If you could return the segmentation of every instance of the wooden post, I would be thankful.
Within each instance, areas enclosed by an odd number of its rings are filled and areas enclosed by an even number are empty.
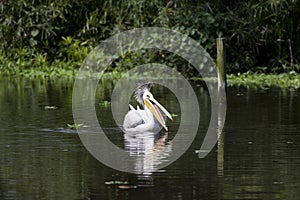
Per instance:
[[[216,62],[218,73],[218,89],[225,88],[225,93],[226,91],[226,80],[225,55],[225,48],[223,43],[224,39],[225,38],[218,38],[216,39],[217,47],[217,58]],[[218,147],[217,154],[217,168],[218,176],[221,176],[222,178],[224,171],[224,132],[223,134],[221,130],[218,130],[218,144],[217,149]],[[224,106],[223,104],[219,104],[219,106]],[[220,117],[218,113],[218,118]],[[218,123],[220,122],[218,119]],[[219,126],[221,125],[219,124],[218,124]]]
[[[223,44],[224,38],[218,38],[216,39],[217,47],[217,59],[216,63],[218,71],[218,87],[226,87],[226,80],[225,61],[225,48]]]
[[[224,174],[224,133],[220,133],[217,145],[217,172],[218,176],[222,177]]]

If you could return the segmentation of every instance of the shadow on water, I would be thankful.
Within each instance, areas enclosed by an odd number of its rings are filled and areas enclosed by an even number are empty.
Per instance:
[[[168,89],[161,87],[153,87],[154,96],[169,110],[178,116],[172,121],[168,121],[169,132],[151,137],[133,137],[122,133],[112,118],[110,106],[100,102],[110,102],[110,96],[115,83],[111,81],[104,81],[98,89],[96,107],[99,121],[109,139],[118,146],[133,155],[140,155],[135,164],[137,174],[123,173],[105,166],[92,157],[83,146],[76,132],[66,125],[73,123],[72,112],[72,92],[73,80],[66,80],[62,79],[50,80],[43,79],[39,80],[6,78],[1,77],[0,82],[0,195],[0,199],[188,199],[297,199],[300,195],[299,189],[300,185],[300,137],[299,133],[300,121],[300,91],[296,90],[291,91],[274,88],[266,90],[260,90],[252,88],[234,87],[228,88],[228,101],[226,125],[220,140],[213,150],[203,159],[198,159],[198,151],[205,135],[210,116],[210,99],[205,88],[202,83],[195,83],[194,88],[197,94],[201,113],[199,131],[194,141],[188,150],[175,162],[159,171],[153,172],[153,168],[168,157],[168,152],[172,152],[174,148],[172,141],[180,122],[180,108],[176,99],[169,98]]]

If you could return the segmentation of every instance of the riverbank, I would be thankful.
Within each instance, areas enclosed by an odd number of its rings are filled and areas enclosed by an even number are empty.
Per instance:
[[[274,86],[281,87],[279,88],[294,89],[299,89],[300,87],[300,74],[293,71],[284,73],[276,74],[254,73],[249,72],[247,73],[237,74],[233,74],[227,75],[227,80],[228,86],[239,85],[244,86],[264,88],[268,88]]]
[[[231,74],[227,75],[227,82],[228,86],[241,86],[263,88],[269,88],[273,86],[279,87],[285,89],[300,89],[300,74],[292,71],[293,72],[289,72],[277,74],[256,73],[250,72],[245,73]],[[57,67],[53,67],[41,68],[41,67],[21,69],[15,68],[6,69],[1,66],[0,76],[20,77],[31,78],[75,78],[78,73],[78,69],[73,69],[69,67],[67,68]],[[119,72],[108,72],[104,76],[114,79],[118,79],[123,75]],[[67,62],[63,65],[68,66]]]

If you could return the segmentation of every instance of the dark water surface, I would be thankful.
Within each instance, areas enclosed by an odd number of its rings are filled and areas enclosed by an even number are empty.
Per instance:
[[[147,171],[161,159],[167,159],[166,155],[160,155],[160,150],[173,151],[172,141],[180,122],[180,109],[176,98],[169,95],[167,88],[153,87],[153,92],[157,99],[171,112],[177,114],[172,122],[168,121],[169,133],[163,133],[156,139],[138,139],[125,137],[113,121],[109,105],[110,95],[114,85],[111,81],[104,82],[98,91],[96,108],[98,118],[109,139],[117,145],[133,154],[142,153],[146,155],[144,159],[136,163],[136,168],[142,171],[138,174],[132,174],[120,172],[110,168],[97,161],[83,146],[76,132],[66,125],[73,123],[72,110],[72,80],[38,80],[7,78],[0,78],[0,199],[145,199],[165,200],[170,199],[185,199],[189,200],[210,199],[300,199],[300,90],[292,91],[275,88],[264,90],[260,89],[236,87],[228,88],[228,102],[226,124],[221,138],[215,148],[203,159],[199,159],[197,153],[203,140],[210,119],[210,100],[205,88],[201,84],[194,87],[197,92],[200,106],[201,118],[198,135],[188,150],[182,157],[167,167],[156,172]]]

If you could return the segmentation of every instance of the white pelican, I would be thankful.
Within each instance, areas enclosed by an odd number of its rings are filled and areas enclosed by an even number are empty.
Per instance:
[[[160,131],[162,127],[167,131],[168,131],[165,121],[160,111],[164,112],[168,118],[172,120],[172,116],[170,114],[159,102],[155,100],[150,90],[152,86],[152,83],[146,83],[140,85],[136,88],[134,96],[138,103],[143,106],[144,110],[141,110],[137,105],[137,109],[134,109],[130,104],[129,106],[131,110],[127,113],[124,119],[123,127],[126,132],[145,133],[143,132],[156,132]]]

